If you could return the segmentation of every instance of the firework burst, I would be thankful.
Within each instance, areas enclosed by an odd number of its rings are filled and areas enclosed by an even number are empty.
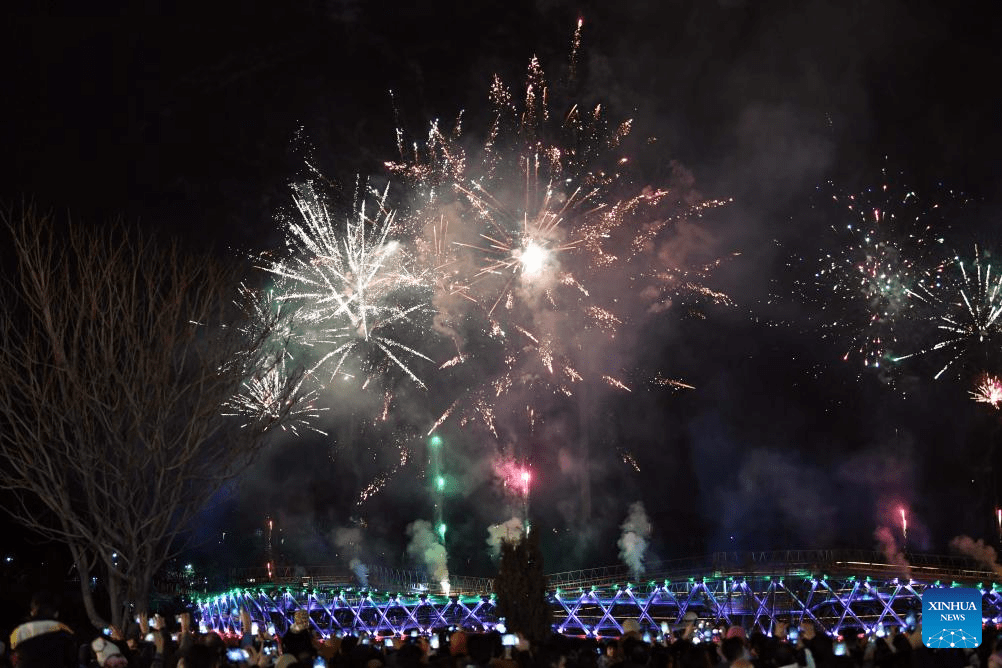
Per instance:
[[[285,419],[280,422],[282,429],[299,436],[301,431],[309,431],[326,436],[327,434],[314,425],[324,409],[316,407],[317,389],[306,390],[302,387],[303,377],[295,378],[290,376],[286,368],[286,360],[281,358],[277,363],[245,380],[240,392],[231,399],[226,406],[224,415],[239,415],[249,419],[242,427],[247,427],[257,423],[274,423],[284,415]]]
[[[810,272],[811,276],[795,279],[795,289],[803,300],[816,306],[816,320],[822,336],[836,340],[844,347],[843,360],[858,359],[867,367],[885,368],[904,358],[903,353],[920,346],[914,324],[916,301],[912,291],[924,280],[940,271],[948,211],[947,203],[963,203],[962,196],[951,191],[937,192],[934,198],[922,198],[910,187],[899,184],[884,170],[882,184],[857,193],[844,193],[828,183],[815,209],[818,213],[838,221],[829,224],[831,240],[815,258],[795,258],[790,265]]]
[[[457,341],[457,353],[442,368],[460,367],[469,360],[495,360],[485,377],[454,402],[432,423],[430,433],[452,418],[462,425],[477,421],[497,438],[498,410],[507,410],[506,418],[522,414],[523,398],[574,397],[581,383],[599,383],[622,392],[633,391],[622,379],[623,368],[604,367],[596,350],[611,350],[624,328],[638,327],[633,312],[658,313],[692,296],[714,304],[730,304],[728,296],[705,287],[702,281],[719,262],[693,270],[680,268],[659,250],[677,227],[727,200],[683,202],[682,192],[635,184],[624,142],[632,134],[632,120],[611,123],[601,105],[587,109],[570,101],[562,114],[552,112],[552,93],[538,59],[531,59],[522,95],[517,95],[496,76],[488,92],[494,115],[482,147],[472,156],[464,147],[461,115],[450,131],[433,121],[424,141],[408,144],[398,130],[399,160],[385,164],[416,196],[407,223],[423,237],[417,242],[435,278],[436,326]],[[574,38],[574,63],[580,38],[580,24]]]
[[[427,286],[412,268],[412,261],[403,243],[393,236],[397,230],[394,213],[385,206],[388,189],[380,193],[368,191],[357,197],[353,213],[340,226],[329,212],[327,203],[310,182],[295,188],[294,200],[301,217],[286,226],[289,255],[263,267],[277,277],[281,292],[275,295],[275,301],[294,306],[297,323],[294,331],[297,342],[318,351],[309,375],[325,374],[331,381],[339,375],[352,376],[347,363],[351,359],[370,383],[372,377],[396,369],[422,388],[424,384],[411,367],[414,361],[432,362],[429,357],[396,336],[395,331],[417,328],[417,318],[429,309],[429,304],[422,298]]]
[[[982,351],[987,352],[996,348],[1002,329],[1002,274],[997,269],[993,276],[992,265],[983,261],[976,247],[974,260],[969,264],[955,256],[951,263],[942,263],[936,270],[921,278],[907,291],[909,296],[919,303],[927,321],[939,336],[932,336],[934,342],[915,352],[897,357],[895,362],[922,355],[941,354],[947,359],[933,377],[939,379],[953,365],[966,356]]]
[[[997,409],[1002,401],[1002,381],[996,376],[986,375],[976,387],[976,389],[970,393],[974,401],[987,404]]]

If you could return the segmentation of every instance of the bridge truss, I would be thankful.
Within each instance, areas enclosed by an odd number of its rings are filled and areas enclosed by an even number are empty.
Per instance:
[[[808,619],[830,635],[850,631],[875,632],[879,627],[906,626],[910,617],[921,617],[921,594],[930,587],[969,586],[981,590],[984,622],[1002,624],[1002,586],[990,581],[994,574],[960,558],[915,557],[907,574],[895,575],[902,567],[875,560],[870,554],[796,553],[805,557],[793,561],[787,551],[784,563],[768,559],[774,554],[760,553],[761,559],[735,555],[714,555],[700,565],[691,560],[661,564],[641,583],[628,583],[626,572],[616,567],[550,575],[548,601],[554,612],[554,630],[565,635],[600,637],[621,635],[626,619],[637,620],[642,628],[656,637],[664,628],[673,627],[690,611],[711,625],[727,624],[770,633],[779,618],[797,624]],[[259,624],[273,624],[279,634],[287,629],[296,610],[308,610],[312,626],[323,635],[346,633],[384,635],[429,631],[453,626],[478,631],[494,629],[498,622],[489,580],[456,578],[451,596],[429,594],[420,578],[405,573],[400,593],[387,593],[332,583],[324,585],[302,571],[289,583],[246,583],[228,592],[196,601],[203,625],[227,634],[239,632],[239,610],[245,607]]]

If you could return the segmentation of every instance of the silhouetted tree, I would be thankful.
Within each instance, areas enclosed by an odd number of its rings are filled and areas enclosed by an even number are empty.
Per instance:
[[[182,548],[177,539],[214,493],[249,462],[271,427],[282,424],[298,400],[298,373],[286,375],[281,364],[283,344],[272,335],[278,319],[266,309],[238,305],[240,279],[236,269],[208,258],[184,255],[176,245],[160,245],[117,224],[106,228],[62,227],[31,208],[0,214],[8,233],[0,245],[10,249],[16,263],[8,281],[0,285],[0,487],[11,491],[16,501],[4,508],[23,525],[67,545],[78,569],[86,612],[94,627],[122,626],[135,613],[145,622],[153,575]],[[104,620],[97,611],[90,583],[92,574],[103,577],[110,600],[111,620]],[[265,379],[268,397],[257,394],[257,402],[236,402],[253,382]]]
[[[547,579],[545,575],[538,530],[530,530],[528,536],[518,541],[504,540],[501,545],[501,554],[499,571],[494,583],[498,616],[504,617],[507,628],[513,632],[520,632],[533,642],[544,641],[552,632],[552,611],[547,600]]]

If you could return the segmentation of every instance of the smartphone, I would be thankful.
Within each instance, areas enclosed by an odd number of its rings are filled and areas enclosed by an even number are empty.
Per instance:
[[[370,638],[366,636],[360,639],[360,644],[365,645],[369,645],[370,643]]]
[[[255,636],[258,635],[259,631],[259,624],[255,621],[251,623],[250,633]]]
[[[270,636],[274,636],[276,635],[275,628],[274,624],[270,623],[266,626],[267,634]]]
[[[788,638],[791,642],[796,643],[799,637],[799,631],[795,628],[791,628],[788,632]]]
[[[153,633],[148,633],[145,637],[145,642],[146,642],[150,643],[155,641],[155,638]]]
[[[245,662],[249,660],[249,653],[244,649],[235,648],[237,649],[228,649],[226,654],[228,662],[235,663]]]
[[[262,650],[264,654],[271,656],[275,655],[277,650],[277,645],[273,642],[269,642],[263,644]]]
[[[440,640],[438,634],[433,634],[430,641],[430,645],[431,649],[436,650],[440,649]]]
[[[516,635],[511,633],[502,635],[502,642],[503,646],[508,647],[512,647],[516,646],[518,641]]]
[[[392,637],[387,637],[384,641],[384,647],[389,648],[393,648],[394,646],[394,641]]]
[[[104,636],[111,637],[111,635],[112,631],[110,627],[102,629],[102,632]]]
[[[150,628],[154,629],[158,629],[158,626],[157,621],[155,617],[150,617],[148,621],[148,624]]]
[[[418,634],[418,631],[416,630],[411,630],[409,635],[413,640],[413,638],[417,638]]]
[[[642,638],[644,643],[651,643],[651,633],[647,632],[643,634]]]
[[[845,642],[837,642],[834,647],[834,654],[837,656],[846,656],[846,646]]]
[[[326,660],[321,656],[317,656],[314,661],[313,668],[326,668]]]

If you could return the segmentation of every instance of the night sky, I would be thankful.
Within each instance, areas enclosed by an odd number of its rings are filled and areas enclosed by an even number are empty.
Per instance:
[[[467,134],[478,134],[489,114],[486,95],[493,72],[518,85],[534,53],[547,71],[565,62],[577,16],[585,18],[581,70],[587,99],[605,104],[611,118],[634,118],[635,135],[659,140],[637,160],[648,182],[685,178],[702,197],[735,199],[699,221],[698,253],[715,258],[741,253],[723,264],[706,283],[730,296],[735,305],[705,307],[698,318],[670,310],[635,334],[631,368],[653,369],[696,386],[694,390],[602,396],[594,413],[602,427],[591,446],[592,520],[586,532],[562,503],[575,488],[559,477],[561,455],[533,442],[530,456],[541,474],[533,495],[533,516],[544,532],[548,571],[616,562],[618,529],[631,502],[642,500],[653,523],[652,559],[728,550],[843,546],[873,548],[875,528],[896,525],[897,507],[909,508],[909,550],[943,553],[957,534],[997,541],[991,512],[997,502],[991,465],[1001,415],[967,397],[978,369],[972,365],[934,382],[935,363],[920,359],[889,377],[841,360],[847,344],[818,330],[812,307],[793,293],[798,257],[815,257],[844,211],[825,200],[832,187],[851,193],[887,183],[945,203],[950,249],[997,248],[1002,154],[999,29],[989,3],[867,2],[757,2],[738,0],[612,3],[440,2],[405,8],[355,0],[318,2],[130,3],[129,9],[100,16],[68,15],[43,2],[3,25],[2,198],[9,203],[26,198],[89,223],[121,216],[221,255],[260,252],[283,243],[275,215],[290,208],[289,183],[302,173],[302,136],[331,180],[349,184],[356,174],[386,176],[383,163],[396,157],[392,89],[401,124],[418,137],[432,120],[465,111]],[[231,563],[260,563],[253,533],[271,513],[287,540],[281,551],[289,563],[343,562],[332,540],[338,528],[367,524],[361,557],[374,563],[406,564],[404,526],[431,513],[417,445],[414,462],[360,509],[353,503],[371,475],[385,465],[373,436],[356,425],[326,425],[332,438],[278,439],[240,481],[222,493],[199,527],[198,538],[214,545],[226,530]],[[505,520],[494,481],[472,473],[447,501],[452,572],[489,575],[485,526]],[[446,431],[454,471],[477,470],[486,451]],[[640,472],[623,462],[622,452],[632,453]]]

